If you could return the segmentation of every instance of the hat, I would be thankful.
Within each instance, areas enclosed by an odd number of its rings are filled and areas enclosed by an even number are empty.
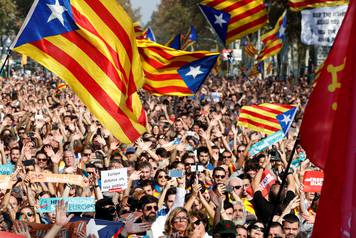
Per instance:
[[[125,155],[130,154],[134,154],[136,151],[137,150],[133,147],[128,147],[126,150],[126,151]]]
[[[236,232],[235,225],[232,221],[228,220],[221,220],[215,227],[213,233],[214,234],[227,234],[236,235]]]

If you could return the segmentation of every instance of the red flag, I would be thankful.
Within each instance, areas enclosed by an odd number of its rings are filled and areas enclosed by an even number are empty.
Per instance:
[[[355,164],[356,155],[355,151],[356,145],[356,60],[355,51],[356,31],[354,30],[356,26],[356,1],[351,1],[342,25],[335,40],[334,44],[325,63],[318,81],[305,112],[305,117],[302,124],[301,133],[302,144],[310,158],[313,162],[324,167],[325,178],[313,233],[312,238],[339,237],[356,237],[356,221],[355,217],[356,195],[356,171]]]

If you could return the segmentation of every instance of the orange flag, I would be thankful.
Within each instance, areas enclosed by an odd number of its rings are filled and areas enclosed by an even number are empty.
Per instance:
[[[356,1],[351,1],[342,25],[335,40],[334,44],[324,65],[320,72],[320,76],[307,106],[301,129],[301,142],[312,162],[323,168],[325,176],[312,238],[337,237],[356,237],[356,221],[355,217],[356,191],[356,122],[356,44]]]

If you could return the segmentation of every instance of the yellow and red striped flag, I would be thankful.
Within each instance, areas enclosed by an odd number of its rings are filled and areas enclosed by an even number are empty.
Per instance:
[[[267,23],[267,11],[263,0],[203,0],[200,5],[200,8],[215,31],[221,40],[226,45],[251,33],[255,32]]]
[[[279,53],[283,46],[283,43],[285,39],[285,33],[287,25],[287,21],[286,10],[278,20],[275,26],[272,30],[261,36],[261,41],[263,42],[264,46],[257,58],[258,61],[261,61],[267,58],[277,54]]]
[[[277,119],[277,116],[295,107],[291,105],[278,104],[266,103],[261,104],[249,106],[243,106],[240,111],[238,125],[246,127],[251,129],[255,131],[263,132],[269,135],[282,129],[281,125]]]
[[[68,84],[100,122],[116,137],[124,143],[130,143],[136,140],[145,130],[144,112],[136,91],[142,87],[144,81],[141,61],[137,48],[133,23],[122,7],[114,0],[72,0],[68,1],[56,0],[36,0],[33,5],[15,41],[12,46],[13,50],[28,56],[40,63],[56,74]]]
[[[249,41],[248,41],[246,46],[244,48],[245,53],[251,57],[254,57],[258,52],[258,51],[253,44]]]
[[[314,8],[325,7],[336,6],[341,5],[348,4],[349,1],[345,0],[289,0],[288,2],[289,8],[293,11],[300,11],[307,8]]]
[[[171,95],[182,96],[193,95],[201,86],[215,64],[219,54],[206,51],[202,51],[190,52],[177,50],[146,40],[137,40],[138,46],[142,61],[145,77],[144,89],[156,95]]]

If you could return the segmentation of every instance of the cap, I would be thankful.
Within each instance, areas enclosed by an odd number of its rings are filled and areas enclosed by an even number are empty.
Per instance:
[[[213,233],[214,234],[231,234],[236,235],[236,232],[235,225],[232,221],[228,220],[221,220],[215,227]]]
[[[128,154],[134,154],[136,151],[137,150],[133,147],[128,147],[126,150],[126,154],[125,152],[126,156]]]

